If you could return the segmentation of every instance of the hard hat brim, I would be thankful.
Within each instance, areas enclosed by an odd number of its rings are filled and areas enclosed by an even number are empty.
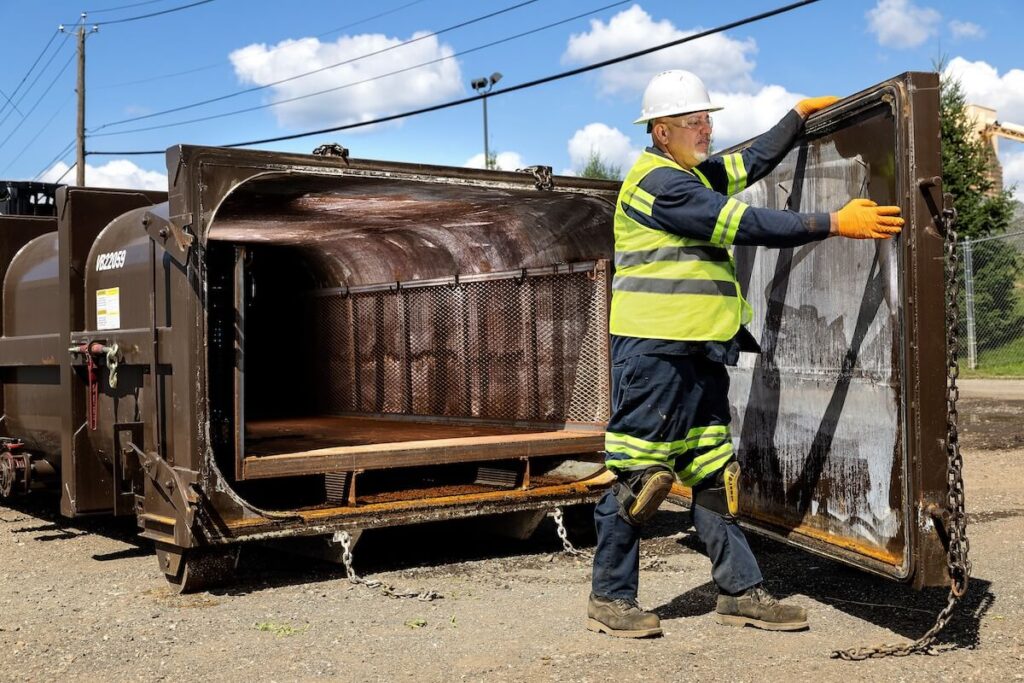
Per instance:
[[[633,122],[635,124],[645,124],[652,120],[663,117],[679,116],[688,114],[704,112],[714,112],[724,109],[720,106],[701,106],[696,108],[680,110],[656,111],[649,115],[642,116]]]

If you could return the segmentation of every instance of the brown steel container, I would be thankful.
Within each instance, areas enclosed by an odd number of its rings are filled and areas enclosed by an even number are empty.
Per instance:
[[[56,219],[12,216],[0,216],[0,279],[3,283],[0,337],[0,376],[3,388],[3,435],[25,440],[27,449],[55,464],[59,464],[61,426],[58,412],[54,408],[60,398],[59,353],[56,342],[57,309],[59,305],[56,226]]]

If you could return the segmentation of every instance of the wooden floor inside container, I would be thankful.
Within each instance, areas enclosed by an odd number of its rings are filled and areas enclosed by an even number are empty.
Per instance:
[[[247,421],[242,472],[242,478],[285,476],[351,470],[382,469],[541,456],[592,453],[603,449],[603,427],[596,425],[542,425],[413,419],[403,416],[394,417],[321,415],[286,419]]]
[[[552,427],[530,427],[483,423],[421,421],[407,418],[393,418],[361,416],[334,416],[328,415],[272,420],[251,420],[246,423],[245,451],[247,456],[265,456],[327,448],[473,437],[487,437],[550,432]]]

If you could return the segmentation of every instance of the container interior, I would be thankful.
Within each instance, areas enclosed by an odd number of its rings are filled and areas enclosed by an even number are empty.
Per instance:
[[[373,178],[268,178],[242,185],[219,209],[207,242],[210,393],[215,442],[222,462],[233,457],[236,480],[308,476],[326,479],[366,471],[359,494],[342,493],[347,502],[410,490],[396,470],[420,471],[419,480],[440,480],[444,486],[529,485],[528,458],[547,459],[537,472],[557,469],[563,460],[599,451],[609,404],[607,329],[611,207],[602,200],[580,194],[469,186],[441,178],[415,182]],[[481,479],[479,469],[505,467],[515,462],[514,474]],[[422,468],[437,470],[425,479]]]

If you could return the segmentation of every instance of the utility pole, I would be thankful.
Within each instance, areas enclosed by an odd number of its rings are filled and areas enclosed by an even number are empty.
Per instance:
[[[77,85],[76,89],[77,101],[76,148],[76,185],[85,186],[85,171],[86,167],[85,158],[85,52],[86,36],[90,33],[98,32],[98,26],[93,26],[91,30],[86,31],[86,13],[83,12],[76,35],[77,41]],[[59,30],[65,31],[62,25]]]

